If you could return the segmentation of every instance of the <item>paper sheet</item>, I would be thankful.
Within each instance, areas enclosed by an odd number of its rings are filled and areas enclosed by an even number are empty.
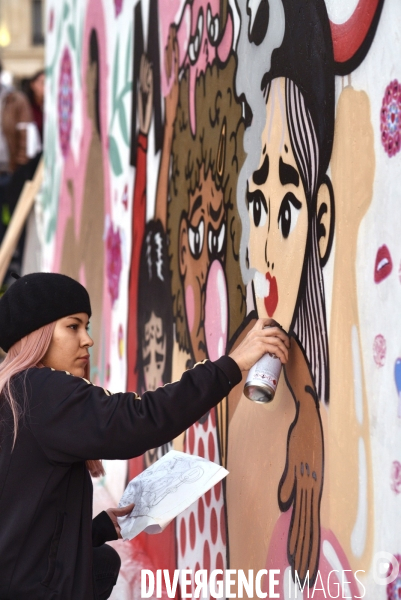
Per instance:
[[[152,534],[160,533],[180,513],[192,504],[227,475],[228,471],[221,466],[206,459],[174,450],[173,449],[154,464],[130,481],[119,503],[120,508],[134,502],[135,506],[129,515],[118,519],[123,539],[132,539],[143,531]]]

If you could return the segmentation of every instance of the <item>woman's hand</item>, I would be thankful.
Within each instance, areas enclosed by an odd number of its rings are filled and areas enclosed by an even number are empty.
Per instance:
[[[247,335],[237,348],[229,355],[237,364],[241,371],[248,371],[264,354],[269,353],[278,357],[284,365],[288,359],[288,351],[290,347],[290,341],[288,336],[277,324],[273,319],[267,318],[258,320],[253,328]]]
[[[110,508],[105,511],[108,515],[112,522],[116,530],[118,538],[122,540],[121,530],[116,517],[121,517],[125,516],[130,513],[133,509],[135,505],[134,503],[120,508],[116,507],[114,508]]]
[[[288,362],[284,370],[286,381],[295,402],[296,412],[295,418],[288,432],[286,464],[278,489],[279,510],[286,511],[292,506],[292,514],[287,543],[287,551],[294,581],[296,571],[302,585],[309,573],[309,588],[313,585],[317,576],[319,562],[320,540],[320,507],[324,476],[324,440],[318,400],[309,368],[303,353],[296,339],[292,339]]]
[[[306,387],[305,396],[309,393],[309,400],[305,397],[301,402],[297,402],[296,417],[288,433],[286,465],[279,486],[278,495],[280,511],[287,511],[292,504],[292,514],[287,546],[288,555],[294,582],[296,570],[302,585],[309,573],[309,587],[314,584],[318,570],[320,543],[320,507],[323,484],[324,460],[324,450],[323,433],[319,410],[314,397],[314,389]]]

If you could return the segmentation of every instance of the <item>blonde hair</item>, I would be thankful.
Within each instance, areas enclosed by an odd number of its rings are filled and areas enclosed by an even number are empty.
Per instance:
[[[24,416],[26,397],[24,397],[22,406],[17,400],[14,394],[12,380],[15,375],[33,367],[42,367],[41,360],[45,355],[50,345],[55,327],[56,322],[53,322],[38,329],[24,337],[13,345],[9,350],[4,360],[0,365],[0,394],[9,405],[13,416],[13,449],[16,441],[20,419]],[[87,460],[86,465],[92,476],[95,477],[105,474],[102,464],[100,460]]]

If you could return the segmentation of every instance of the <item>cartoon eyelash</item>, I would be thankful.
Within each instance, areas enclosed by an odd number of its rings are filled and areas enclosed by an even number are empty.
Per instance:
[[[188,238],[189,246],[192,256],[196,259],[198,259],[202,253],[204,237],[204,222],[202,218],[197,227],[193,227],[189,224],[188,233]]]
[[[286,239],[295,227],[297,222],[300,210],[302,206],[301,202],[298,200],[292,192],[287,192],[282,200],[279,212],[278,219],[278,224],[281,229],[284,238]]]
[[[203,32],[203,12],[202,7],[199,12],[196,31],[195,30],[195,35],[191,36],[188,48],[188,55],[191,63],[194,64],[197,60],[199,55],[201,43]]]
[[[216,45],[219,37],[219,20],[217,14],[214,18],[212,15],[210,6],[209,4],[207,12],[207,27],[209,39],[212,45]]]
[[[262,227],[266,224],[268,209],[265,197],[261,190],[257,189],[252,192],[247,191],[247,199],[249,210],[252,214],[253,221],[256,227]]]

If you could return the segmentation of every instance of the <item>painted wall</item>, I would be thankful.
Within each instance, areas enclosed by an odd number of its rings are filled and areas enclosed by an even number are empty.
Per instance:
[[[401,556],[401,360],[400,356],[401,248],[399,240],[401,155],[401,4],[396,0],[82,0],[47,0],[46,180],[43,196],[45,255],[43,269],[65,272],[86,284],[93,303],[91,379],[115,391],[152,389],[174,379],[198,361],[228,352],[243,338],[257,317],[274,317],[292,336],[290,357],[273,403],[258,406],[241,395],[242,386],[177,440],[125,465],[108,463],[103,488],[117,501],[126,481],[173,447],[222,463],[231,471],[225,485],[215,487],[157,537],[139,537],[124,555],[121,585],[114,598],[139,598],[138,578],[129,568],[130,556],[151,568],[281,569],[279,594],[289,598],[288,570],[296,570],[302,582],[308,572],[315,598],[329,597],[326,578],[331,570],[348,570],[342,596],[356,598],[364,593],[354,571],[372,599],[398,598],[401,576],[388,586],[375,583],[382,551]]]

